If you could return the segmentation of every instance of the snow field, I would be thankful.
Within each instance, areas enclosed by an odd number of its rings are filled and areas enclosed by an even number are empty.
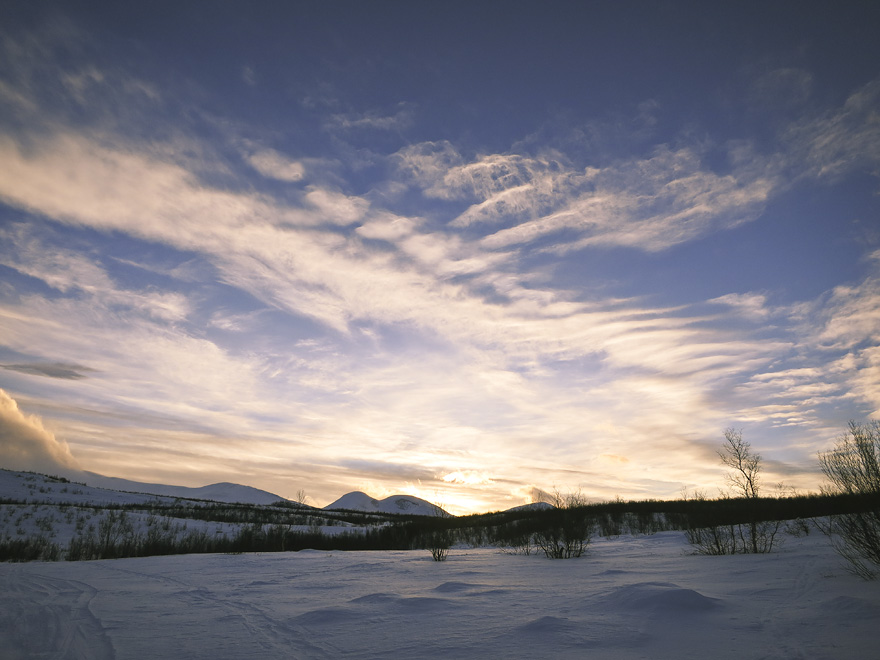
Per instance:
[[[445,563],[432,562],[428,552],[304,552],[243,555],[194,555],[80,562],[0,564],[0,645],[6,658],[298,658],[597,658],[610,659],[751,658],[876,659],[876,626],[880,618],[880,588],[846,572],[827,540],[816,532],[801,538],[788,538],[780,551],[769,555],[693,556],[679,531],[647,536],[596,540],[584,558],[554,562],[537,556],[508,555],[492,549],[453,550]]]

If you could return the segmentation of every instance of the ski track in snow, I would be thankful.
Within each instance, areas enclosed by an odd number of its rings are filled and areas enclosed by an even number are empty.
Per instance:
[[[0,575],[0,628],[2,632],[2,657],[6,660],[37,657],[91,660],[108,660],[115,657],[113,647],[100,621],[94,616],[89,606],[97,592],[92,586],[78,581],[41,575],[27,570],[28,566],[18,565]]]
[[[691,658],[853,660],[876,658],[875,632],[880,616],[880,588],[847,573],[824,537],[791,538],[774,554],[719,557],[691,556],[680,532],[596,540],[587,556],[576,560],[549,561],[541,557],[507,555],[491,549],[453,550],[445,563],[432,562],[427,552],[303,552],[254,555],[196,555],[65,563],[0,564],[0,646],[2,658],[232,659],[243,658],[600,658],[614,660]]]

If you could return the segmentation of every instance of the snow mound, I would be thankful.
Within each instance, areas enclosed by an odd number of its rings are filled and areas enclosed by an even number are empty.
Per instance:
[[[425,500],[412,496],[396,495],[390,496],[382,500],[378,500],[360,491],[354,491],[343,496],[323,509],[328,510],[351,510],[372,513],[417,515],[434,516],[445,516],[449,515],[439,507]]]
[[[434,588],[434,592],[445,593],[457,593],[481,588],[485,585],[478,585],[465,582],[455,581],[448,581]]]
[[[576,625],[566,618],[562,618],[550,615],[546,615],[533,620],[518,627],[519,631],[532,635],[539,634],[556,634],[572,632],[576,630]]]
[[[353,621],[360,621],[363,617],[363,613],[357,612],[350,608],[344,607],[326,607],[322,608],[317,608],[299,615],[294,620],[298,625],[309,626],[334,626],[344,624],[348,624]]]
[[[630,611],[638,611],[649,614],[660,614],[673,617],[683,613],[692,613],[703,612],[716,608],[721,602],[717,599],[705,596],[694,590],[680,587],[674,583],[644,582],[621,587],[615,590],[606,600],[606,604],[612,608]]]

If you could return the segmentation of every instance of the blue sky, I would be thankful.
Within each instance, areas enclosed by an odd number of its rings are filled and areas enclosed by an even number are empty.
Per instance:
[[[321,506],[356,488],[378,497],[404,492],[440,502],[455,513],[502,508],[528,501],[538,489],[580,490],[590,499],[676,497],[686,488],[716,493],[725,481],[716,453],[727,427],[738,428],[764,458],[766,490],[780,481],[806,491],[820,487],[815,452],[828,447],[851,420],[880,419],[880,46],[876,3],[702,3],[346,2],[10,3],[0,9],[0,344],[4,462],[15,467],[84,469],[129,479],[191,485],[233,480],[291,497],[302,488]]]

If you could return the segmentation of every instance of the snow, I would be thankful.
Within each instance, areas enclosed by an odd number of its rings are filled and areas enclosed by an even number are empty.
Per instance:
[[[0,469],[0,498],[17,499],[24,497],[30,502],[61,502],[75,504],[117,505],[138,504],[151,501],[171,502],[178,498],[208,500],[213,502],[269,505],[285,500],[281,497],[252,487],[228,483],[219,483],[197,488],[137,482],[85,472],[71,474],[72,481],[56,480],[41,474]]]
[[[0,500],[23,502],[27,504],[0,504],[0,538],[12,538],[41,536],[64,547],[85,527],[97,524],[103,514],[93,507],[143,506],[145,511],[130,510],[125,514],[138,531],[144,532],[149,525],[156,524],[172,528],[177,536],[190,532],[206,531],[211,534],[222,534],[231,538],[241,526],[233,523],[213,522],[189,518],[185,519],[153,515],[148,511],[156,505],[169,505],[177,502],[175,497],[126,492],[88,486],[81,483],[60,481],[41,474],[0,469]],[[212,502],[206,500],[185,502],[191,507],[203,506]],[[330,533],[340,533],[336,528]]]
[[[343,496],[323,509],[328,510],[349,510],[376,513],[436,516],[441,515],[448,515],[436,505],[414,496],[398,495],[389,496],[382,500],[377,500],[360,491],[354,491]]]
[[[508,555],[493,549],[454,549],[445,563],[432,562],[428,552],[304,552],[245,555],[193,555],[67,563],[0,564],[0,646],[6,659],[41,657],[76,658],[389,658],[600,658],[607,659],[756,658],[865,659],[877,657],[875,628],[880,618],[880,588],[845,571],[826,539],[816,532],[802,538],[787,538],[780,551],[768,555],[692,556],[680,532],[665,532],[651,536],[598,539],[581,559],[553,561],[537,556]]]
[[[247,486],[225,482],[208,485],[201,487],[188,487],[138,482],[114,477],[109,477],[91,472],[82,472],[80,477],[75,476],[73,480],[78,480],[95,487],[135,493],[142,493],[177,498],[199,499],[210,500],[217,502],[270,505],[286,499],[266,491]]]
[[[122,492],[88,486],[81,483],[57,481],[40,474],[5,470],[0,469],[0,499],[20,500],[32,503],[45,503],[49,504],[62,503],[78,505],[117,505],[142,504],[152,500],[156,501],[173,502],[173,498],[166,498],[138,493]]]
[[[681,532],[596,539],[583,558],[554,561],[487,548],[452,548],[447,562],[432,562],[429,551],[349,552],[302,551],[297,553],[188,555],[79,562],[0,563],[0,659],[15,660],[26,658],[317,658],[600,658],[611,660],[682,658],[876,659],[875,630],[880,617],[880,585],[852,576],[825,537],[814,530],[806,536],[786,536],[779,550],[767,555],[695,556]],[[91,525],[101,514],[89,504],[115,505],[156,502],[165,498],[104,490],[21,472],[0,471],[0,497],[16,502],[0,504],[0,531],[7,536],[45,535],[56,543],[67,543],[79,527]],[[231,536],[237,525],[203,520],[159,518],[128,510],[135,525],[164,524]],[[348,508],[395,504],[355,493],[339,500]],[[327,534],[352,528],[340,525],[321,528]]]

